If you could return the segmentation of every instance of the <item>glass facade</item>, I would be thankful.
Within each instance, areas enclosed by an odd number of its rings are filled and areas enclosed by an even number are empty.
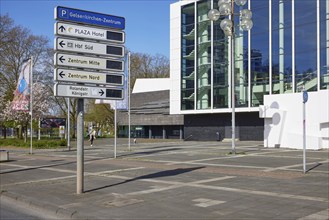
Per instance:
[[[201,1],[197,3],[197,55],[196,53],[197,66],[196,70],[197,74],[197,95],[196,99],[197,103],[197,109],[207,109],[211,108],[211,23],[207,16],[209,9],[208,1]]]
[[[222,108],[228,108],[229,98],[229,77],[228,73],[229,67],[228,63],[229,47],[227,39],[225,37],[224,33],[220,27],[220,23],[222,19],[213,22],[213,50],[212,54],[213,72],[213,109]],[[218,6],[217,2],[213,2],[213,8],[219,7]]]
[[[304,86],[306,90],[311,91],[317,91],[317,32],[316,19],[317,21],[316,4],[317,2],[313,0],[307,1],[295,1],[295,48],[296,46],[295,55],[295,83],[296,91],[298,92],[302,91]]]
[[[181,100],[182,105],[181,106],[182,110],[189,110],[194,109],[194,105],[195,101],[194,102],[195,90],[195,59],[195,7],[193,3],[189,5],[185,6],[182,9],[181,19],[182,23],[181,28],[181,36],[182,41],[181,42],[182,46],[181,55]]]
[[[263,104],[263,97],[267,94],[279,94],[299,92],[305,89],[309,91],[316,91],[322,89],[329,89],[329,0],[321,0],[293,1],[289,0],[248,0],[247,4],[242,7],[235,6],[236,12],[244,8],[250,8],[253,14],[252,18],[254,25],[250,32],[243,32],[238,25],[240,16],[234,16],[235,27],[234,32],[234,93],[235,108],[252,108]],[[220,27],[221,18],[216,21],[210,21],[207,16],[210,9],[218,7],[216,0],[199,0],[181,7],[181,110],[227,109],[231,107],[231,54],[229,42]]]
[[[329,1],[327,0],[325,1],[320,1],[319,3],[320,5],[319,10],[320,16],[319,14],[320,26],[320,57],[320,89],[329,89]]]
[[[292,91],[292,12],[292,1],[272,0],[272,39],[272,90],[272,94],[276,94],[291,93]]]

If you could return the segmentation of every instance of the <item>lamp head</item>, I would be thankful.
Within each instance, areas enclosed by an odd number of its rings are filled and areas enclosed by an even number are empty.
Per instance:
[[[247,0],[235,0],[235,3],[239,6],[244,6],[246,4]]]
[[[217,21],[219,19],[220,15],[219,11],[216,9],[211,9],[208,13],[208,18],[213,21]]]
[[[242,29],[242,30],[247,31],[249,31],[251,28],[252,30],[253,24],[252,20],[248,19],[242,19],[240,23],[240,25]]]

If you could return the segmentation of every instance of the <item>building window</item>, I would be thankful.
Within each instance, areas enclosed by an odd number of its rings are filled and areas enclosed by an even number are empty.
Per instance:
[[[323,89],[329,89],[329,15],[328,17],[329,11],[329,2],[328,0],[326,1],[320,1],[320,88]]]
[[[291,12],[292,10],[292,5],[291,1],[277,0],[272,0],[272,64],[272,93],[275,94],[292,93],[292,16]]]
[[[213,22],[213,109],[220,108],[228,108],[229,96],[229,77],[228,72],[229,74],[228,65],[228,41],[224,33],[220,27],[220,23],[222,19]],[[213,8],[217,8],[219,6],[215,0],[214,3]]]
[[[181,83],[182,81],[181,88],[181,98],[182,96],[181,105],[181,110],[189,110],[194,109],[195,84],[195,30],[195,9],[194,4],[190,4],[182,7],[181,22],[182,22],[181,27],[181,34],[182,38],[181,46],[182,44],[181,69]]]
[[[251,89],[251,106],[255,107],[263,104],[263,99],[264,95],[269,94],[269,24],[269,1],[251,1],[251,9],[253,13],[253,17],[254,25],[251,31],[251,50],[250,54],[251,60],[251,80],[250,78],[251,83],[250,87]]]
[[[207,109],[211,108],[211,23],[208,17],[208,11],[211,9],[208,5],[211,1],[204,0],[197,3],[197,109]]]
[[[310,1],[295,1],[295,45],[296,49],[295,54],[295,80],[296,92],[301,91],[304,86],[306,90],[311,91],[317,91],[317,42],[316,7],[316,0]]]

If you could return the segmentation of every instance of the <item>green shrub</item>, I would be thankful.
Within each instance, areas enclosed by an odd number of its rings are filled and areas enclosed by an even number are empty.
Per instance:
[[[38,149],[44,149],[59,148],[67,145],[67,141],[63,139],[62,140],[58,139],[43,139],[41,140],[33,139],[33,148]],[[0,139],[0,146],[4,146],[6,147],[10,146],[19,147],[23,147],[27,148],[30,147],[30,139],[26,141],[25,143],[23,139]]]

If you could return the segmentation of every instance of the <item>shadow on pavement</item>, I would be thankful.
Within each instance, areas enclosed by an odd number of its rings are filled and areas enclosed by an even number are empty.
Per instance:
[[[145,175],[131,179],[118,183],[105,186],[93,189],[87,190],[84,192],[91,192],[107,188],[123,184],[131,182],[138,180],[146,179],[150,179],[162,177],[174,176],[200,169],[205,168],[204,166],[200,167],[184,168],[180,168],[172,170],[167,170]]]
[[[164,152],[170,151],[174,151],[181,150],[180,148],[167,148],[169,149],[155,150],[146,151],[131,153],[124,154],[116,157],[119,157],[117,158],[123,157],[137,155],[147,155],[159,153]]]

